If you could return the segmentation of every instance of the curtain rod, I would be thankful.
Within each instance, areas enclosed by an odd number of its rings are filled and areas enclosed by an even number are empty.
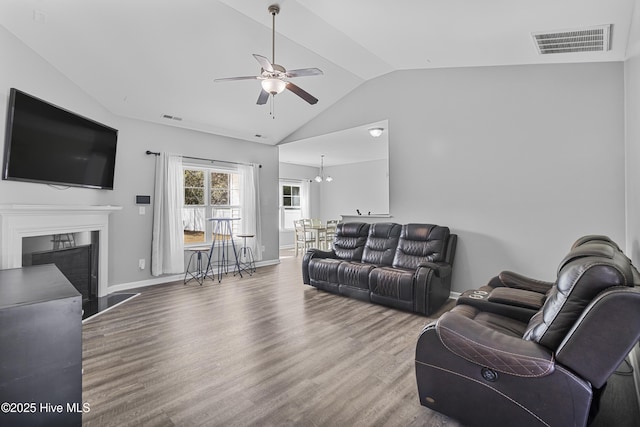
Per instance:
[[[279,178],[280,181],[295,182],[299,183],[300,182],[304,181],[311,182],[314,180],[310,179],[301,179],[283,178]]]
[[[182,156],[180,157],[193,160],[197,160],[213,162],[219,162],[233,164],[242,165],[253,166],[253,165],[249,163],[237,162],[220,160],[203,158],[186,156]],[[160,152],[153,152],[147,149],[146,154],[149,155],[153,155],[157,156],[161,154]],[[259,168],[263,168],[261,164],[258,164]]]

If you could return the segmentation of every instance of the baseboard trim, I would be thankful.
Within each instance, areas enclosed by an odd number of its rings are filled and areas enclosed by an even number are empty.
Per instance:
[[[450,298],[456,300],[460,297],[461,293],[460,292],[456,292],[452,291],[450,293]]]
[[[184,274],[180,274],[176,275],[168,275],[140,281],[118,284],[108,286],[107,290],[107,294],[144,287],[184,280]],[[256,268],[280,264],[279,258],[274,260],[267,260],[256,262]]]

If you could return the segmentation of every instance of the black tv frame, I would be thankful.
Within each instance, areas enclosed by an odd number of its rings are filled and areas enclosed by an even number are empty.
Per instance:
[[[113,182],[115,178],[115,164],[118,134],[118,130],[94,120],[71,111],[46,101],[37,97],[15,88],[11,88],[8,105],[3,162],[2,179],[7,180],[37,183],[85,188],[113,190]],[[32,99],[32,100],[40,103],[47,108],[51,108],[58,111],[69,115],[75,120],[87,123],[88,126],[96,126],[114,134],[115,138],[113,150],[113,170],[111,174],[112,178],[110,185],[94,185],[90,183],[69,182],[60,180],[45,180],[43,179],[19,177],[9,175],[9,170],[13,140],[13,133],[16,97],[18,94]]]

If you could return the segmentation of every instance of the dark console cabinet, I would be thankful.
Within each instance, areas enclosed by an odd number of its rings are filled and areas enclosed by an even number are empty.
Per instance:
[[[55,265],[49,264],[0,271],[0,402],[3,406],[0,416],[0,425],[41,426],[81,426],[82,419],[82,296],[58,269]]]

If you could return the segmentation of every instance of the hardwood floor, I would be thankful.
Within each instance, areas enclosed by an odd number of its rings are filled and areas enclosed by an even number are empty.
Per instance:
[[[415,380],[414,353],[419,332],[430,320],[424,317],[319,291],[301,283],[300,257],[288,256],[278,265],[260,268],[252,277],[224,277],[221,284],[207,280],[204,285],[178,282],[141,289],[139,296],[83,323],[83,400],[90,405],[90,412],[83,414],[83,426],[288,426],[460,426],[457,422],[419,405]],[[591,427],[632,426],[640,419],[632,376],[612,375],[602,401],[600,412]],[[436,316],[451,307],[451,301]]]
[[[456,426],[460,424],[419,405],[415,378],[414,355],[417,338],[428,318],[323,292],[302,284],[300,267],[301,257],[283,258],[280,265],[259,268],[252,277],[224,277],[221,284],[207,280],[203,287],[194,282],[184,285],[178,282],[141,289],[139,296],[83,324],[83,400],[90,404],[90,412],[83,414],[83,426],[181,426],[200,425],[209,426],[250,425],[273,426],[293,425],[316,426]]]

